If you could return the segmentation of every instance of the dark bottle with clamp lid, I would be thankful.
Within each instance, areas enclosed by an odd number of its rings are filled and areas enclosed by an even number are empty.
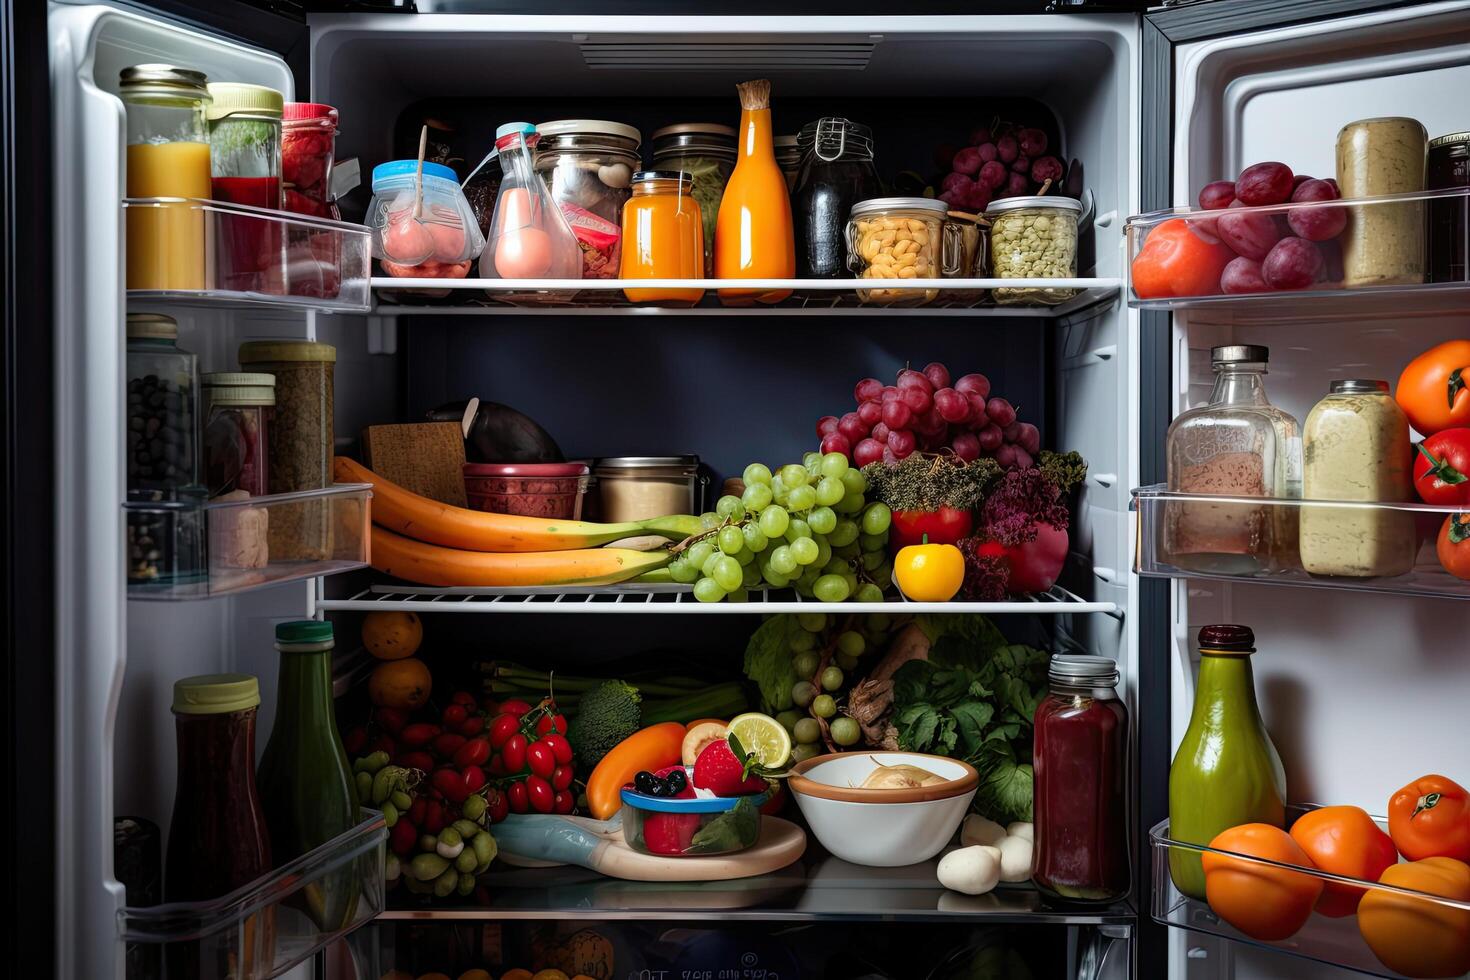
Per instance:
[[[801,159],[792,205],[796,247],[796,275],[802,278],[844,278],[852,275],[847,266],[845,230],[850,210],[855,203],[883,195],[882,185],[874,163],[874,146],[871,128],[840,117],[825,117],[805,125],[798,134],[797,144]]]

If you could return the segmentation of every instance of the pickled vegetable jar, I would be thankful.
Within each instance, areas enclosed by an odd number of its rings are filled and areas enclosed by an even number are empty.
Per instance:
[[[292,212],[337,220],[340,215],[331,194],[330,181],[334,161],[338,114],[333,106],[316,103],[285,103],[282,115],[282,172],[284,192],[284,207]]]
[[[861,279],[926,279],[939,278],[946,244],[946,205],[940,200],[923,198],[876,198],[858,203],[852,208],[846,232],[848,259],[851,268]],[[858,288],[857,295],[861,303],[881,305],[923,305],[940,295],[938,289]],[[955,228],[954,248],[961,248]]]
[[[621,259],[621,279],[696,279],[702,276],[704,258],[702,210],[693,196],[693,180],[680,171],[640,171],[633,176],[633,194],[622,215],[623,245]],[[624,289],[629,302],[676,306],[694,306],[703,297],[703,290],[672,288]]]
[[[1045,896],[1058,901],[1105,902],[1125,897],[1129,889],[1128,758],[1128,714],[1115,689],[1119,676],[1115,661],[1100,656],[1056,655],[1049,665],[1049,693],[1037,708],[1034,720],[1035,825],[1032,879]]]
[[[1370,197],[1423,191],[1426,187],[1427,133],[1420,121],[1405,117],[1381,117],[1350,122],[1338,134],[1336,149],[1336,176],[1343,199]],[[1346,287],[1422,283],[1425,275],[1425,211],[1423,199],[1349,207],[1351,219],[1340,239]]]
[[[652,135],[654,167],[659,170],[682,171],[693,181],[692,194],[699,206],[703,225],[704,277],[712,277],[715,229],[721,197],[734,166],[736,154],[736,133],[732,127],[711,123],[685,123],[664,127]]]
[[[583,265],[581,279],[610,279],[619,276],[622,208],[630,196],[633,171],[639,169],[641,136],[636,127],[604,120],[568,119],[537,124],[534,167],[548,187],[580,245]]]
[[[1004,279],[1073,278],[1077,276],[1078,221],[1082,209],[1080,202],[1072,198],[1049,196],[1019,196],[993,202],[985,213],[990,222],[991,272],[994,277]],[[998,305],[1056,305],[1075,297],[1077,289],[1040,287],[1022,288],[999,287],[993,290],[993,298]]]
[[[853,205],[882,194],[883,188],[874,163],[872,131],[867,127],[840,117],[824,117],[803,127],[797,138],[802,157],[792,203],[796,250],[796,275],[802,278],[842,278],[851,274],[847,267],[844,228]]]

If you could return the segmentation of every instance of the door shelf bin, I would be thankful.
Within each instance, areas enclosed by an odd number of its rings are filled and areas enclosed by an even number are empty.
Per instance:
[[[1204,901],[1182,894],[1174,884],[1170,871],[1171,861],[1197,860],[1205,853],[1230,854],[1236,863],[1230,869],[1241,875],[1258,876],[1261,886],[1270,882],[1274,876],[1290,873],[1341,886],[1350,885],[1377,892],[1378,900],[1391,896],[1396,906],[1390,911],[1400,925],[1406,921],[1435,922],[1448,932],[1450,923],[1459,920],[1453,931],[1462,936],[1470,921],[1470,903],[1412,890],[1333,874],[1313,868],[1303,868],[1172,840],[1168,820],[1158,823],[1150,833],[1153,884],[1152,917],[1165,925],[1208,934],[1259,947],[1271,949],[1371,975],[1396,979],[1417,976],[1446,976],[1440,972],[1397,973],[1378,959],[1359,931],[1359,916],[1329,917],[1314,910],[1300,930],[1282,941],[1256,939],[1236,929]],[[1288,826],[1312,806],[1287,806]],[[1374,817],[1381,828],[1387,832],[1385,820]]]
[[[1204,579],[1264,583],[1466,599],[1470,599],[1470,581],[1456,578],[1444,570],[1436,554],[1436,540],[1447,517],[1460,511],[1455,507],[1414,503],[1365,503],[1196,494],[1168,491],[1160,484],[1133,490],[1133,507],[1137,516],[1134,571],[1145,577]],[[1345,526],[1383,527],[1386,540],[1403,540],[1414,553],[1412,567],[1400,575],[1371,577],[1311,574],[1301,566],[1295,533],[1304,516],[1322,524],[1331,519]],[[1187,553],[1174,543],[1181,521],[1225,538],[1229,546],[1216,550],[1229,553]],[[1264,527],[1286,528],[1286,544],[1266,562],[1243,553]]]
[[[367,484],[337,484],[323,489],[234,500],[171,499],[140,499],[146,493],[134,491],[133,499],[123,505],[128,563],[128,598],[148,600],[180,600],[213,597],[292,580],[325,575],[363,567],[368,562],[371,487]]]
[[[119,937],[129,944],[162,947],[161,956],[167,964],[181,963],[185,973],[206,980],[233,978],[263,980],[282,974],[325,947],[376,917],[384,908],[384,870],[387,830],[382,814],[364,808],[365,819],[355,827],[238,891],[211,901],[122,908],[118,914]],[[341,923],[318,924],[307,911],[313,903],[313,892],[325,886],[356,888],[358,897]]]
[[[1448,312],[1470,310],[1470,274],[1465,263],[1467,230],[1470,226],[1470,187],[1378,197],[1215,210],[1181,207],[1129,217],[1126,226],[1129,259],[1128,304],[1140,309],[1207,309],[1213,313],[1287,318],[1358,317],[1379,313],[1402,315],[1407,311]],[[1222,214],[1237,220],[1284,224],[1290,216],[1346,214],[1348,226],[1339,236],[1318,244],[1324,267],[1313,289],[1224,294],[1217,285],[1201,295],[1139,297],[1136,261],[1149,236],[1167,222],[1183,218],[1187,228],[1211,234]],[[1370,230],[1381,222],[1400,222],[1419,226],[1422,254],[1390,260],[1402,273],[1385,277],[1398,280],[1354,285],[1344,282],[1338,246],[1353,234],[1353,222],[1368,222]],[[1181,230],[1172,224],[1165,234]]]
[[[128,228],[128,282],[135,283],[144,275],[162,288],[129,288],[128,299],[191,305],[263,305],[361,313],[370,310],[371,234],[365,226],[287,212],[192,198],[131,198],[123,201]]]

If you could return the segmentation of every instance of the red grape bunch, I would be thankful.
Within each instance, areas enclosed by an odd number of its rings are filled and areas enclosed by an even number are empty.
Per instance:
[[[1198,222],[1199,228],[1216,235],[1237,254],[1221,273],[1220,290],[1227,294],[1304,289],[1321,282],[1336,282],[1342,279],[1340,248],[1336,239],[1346,227],[1348,214],[1344,208],[1317,206],[1290,209],[1282,213],[1243,212]],[[1206,185],[1199,193],[1199,207],[1212,210],[1336,200],[1341,196],[1335,180],[1296,175],[1282,162],[1260,162],[1244,169],[1235,181],[1218,180]]]
[[[983,212],[993,200],[1036,193],[1040,185],[1049,180],[1054,185],[1060,182],[1065,168],[1057,156],[1047,154],[1049,139],[1043,130],[1036,128],[1019,128],[998,123],[993,127],[980,127],[971,133],[968,145],[955,152],[949,164],[952,170],[941,182],[939,198],[955,209]]]
[[[874,462],[896,463],[916,451],[937,452],[950,451],[967,462],[984,457],[994,459],[1005,468],[1029,468],[1040,449],[1040,436],[1036,425],[1018,420],[1015,407],[1004,398],[992,395],[990,382],[983,374],[969,373],[953,381],[946,366],[935,361],[920,371],[905,368],[898,373],[895,384],[887,386],[875,378],[865,378],[853,389],[857,408],[839,417],[825,416],[816,423],[822,453],[841,452],[858,468]]]

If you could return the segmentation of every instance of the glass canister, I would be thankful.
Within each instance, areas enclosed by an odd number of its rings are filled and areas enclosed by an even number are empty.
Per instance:
[[[208,200],[212,196],[209,132],[204,112],[209,100],[205,73],[164,64],[142,64],[121,70],[119,95],[127,113],[126,194],[129,198],[181,198]],[[201,290],[206,288],[204,214],[197,208],[185,202],[130,205],[126,213],[126,287],[133,290]]]
[[[703,271],[704,253],[702,210],[693,196],[693,180],[679,171],[641,171],[633,175],[632,197],[624,207],[622,218],[623,244],[620,265],[622,279],[699,279]],[[649,289],[623,289],[629,302],[681,307],[694,306],[703,297],[703,289],[653,288]]]
[[[1470,232],[1470,195],[1462,194],[1429,201],[1428,209],[1429,234],[1427,261],[1429,282],[1470,282],[1467,270],[1467,236]],[[1427,190],[1470,189],[1470,132],[1459,132],[1433,139],[1428,143]]]
[[[1383,502],[1414,501],[1413,470],[1414,451],[1407,417],[1390,393],[1388,381],[1367,379],[1333,380],[1329,394],[1311,409],[1303,429],[1303,496],[1307,501],[1324,500]],[[1311,574],[1357,577],[1379,577],[1405,574],[1412,569],[1419,544],[1412,513],[1399,510],[1305,505],[1300,516],[1300,555],[1302,567]]]
[[[335,138],[338,127],[338,111],[325,103],[285,103],[282,112],[282,136],[281,165],[285,209],[297,213],[338,220],[341,216],[329,188],[335,154]]]
[[[872,198],[852,206],[846,230],[846,243],[850,268],[862,279],[927,279],[939,277],[948,238],[958,247],[957,229],[947,232],[945,203],[934,198]],[[937,297],[940,291],[934,288],[916,289],[890,288],[860,289],[856,292],[861,303],[881,305],[922,305]]]
[[[1078,223],[1083,206],[1076,199],[1053,196],[1020,196],[992,202],[985,215],[990,222],[991,274],[996,278],[1075,278],[1077,274]],[[997,305],[1057,305],[1075,296],[1078,290],[1040,287],[1026,288],[998,287],[991,292]]]
[[[1032,878],[1045,897],[1062,902],[1109,902],[1125,896],[1129,889],[1128,756],[1129,746],[1128,713],[1115,688],[1120,678],[1115,661],[1101,656],[1057,655],[1050,660],[1048,694],[1037,707],[1034,720],[1035,824]]]
[[[212,192],[213,200],[273,210],[282,208],[282,94],[268,87],[241,83],[210,83],[211,102],[205,113],[210,125]],[[224,289],[275,294],[284,293],[285,271],[282,228],[277,221],[255,216],[215,214],[214,231],[216,286]]]
[[[330,345],[309,341],[269,340],[246,342],[237,355],[243,371],[269,373],[275,377],[275,410],[268,428],[268,489],[273,494],[319,489],[331,485],[334,448],[334,368],[337,350]],[[311,500],[272,507],[269,529],[269,552],[272,560],[323,560],[332,554],[330,508],[325,501]]]
[[[146,313],[127,316],[127,427],[128,489],[172,490],[200,483],[198,455],[199,431],[197,356],[177,346],[178,326],[171,317]]]
[[[205,434],[205,467],[211,495],[242,489],[253,497],[269,494],[268,433],[275,407],[275,375],[261,373],[221,372],[203,375]]]
[[[1427,131],[1418,120],[1406,117],[1382,117],[1355,121],[1341,128],[1336,142],[1336,178],[1344,200],[1423,191],[1426,187]],[[1422,283],[1425,276],[1425,212],[1423,200],[1349,207],[1350,220],[1340,239],[1345,285],[1349,287]]]
[[[604,120],[568,119],[537,124],[534,167],[548,187],[580,245],[583,265],[581,279],[616,279],[620,263],[621,217],[623,205],[631,197],[632,174],[641,167],[641,133],[632,126]]]
[[[735,163],[736,153],[736,130],[732,127],[711,123],[683,123],[662,128],[652,134],[653,166],[659,170],[682,171],[693,181],[692,194],[699,206],[703,225],[704,277],[713,277],[714,236],[720,201]]]
[[[224,896],[261,878],[274,867],[268,830],[255,775],[255,726],[260,699],[257,679],[250,675],[224,674],[192,677],[175,682],[172,707],[176,730],[176,788],[168,837],[164,881],[165,902],[201,902]],[[245,921],[225,933],[242,937],[241,947],[208,939],[167,944],[169,977],[237,977],[244,980],[272,975],[275,913],[269,906],[248,916]]]
[[[797,144],[799,134],[778,135],[773,138],[774,155],[778,167],[785,179],[788,192],[794,192],[799,173],[801,161],[801,151]]]
[[[843,278],[851,275],[846,262],[845,226],[853,205],[882,195],[883,188],[874,163],[872,129],[841,117],[825,117],[804,126],[796,137],[801,161],[792,201],[796,248],[796,275],[801,278]]]

